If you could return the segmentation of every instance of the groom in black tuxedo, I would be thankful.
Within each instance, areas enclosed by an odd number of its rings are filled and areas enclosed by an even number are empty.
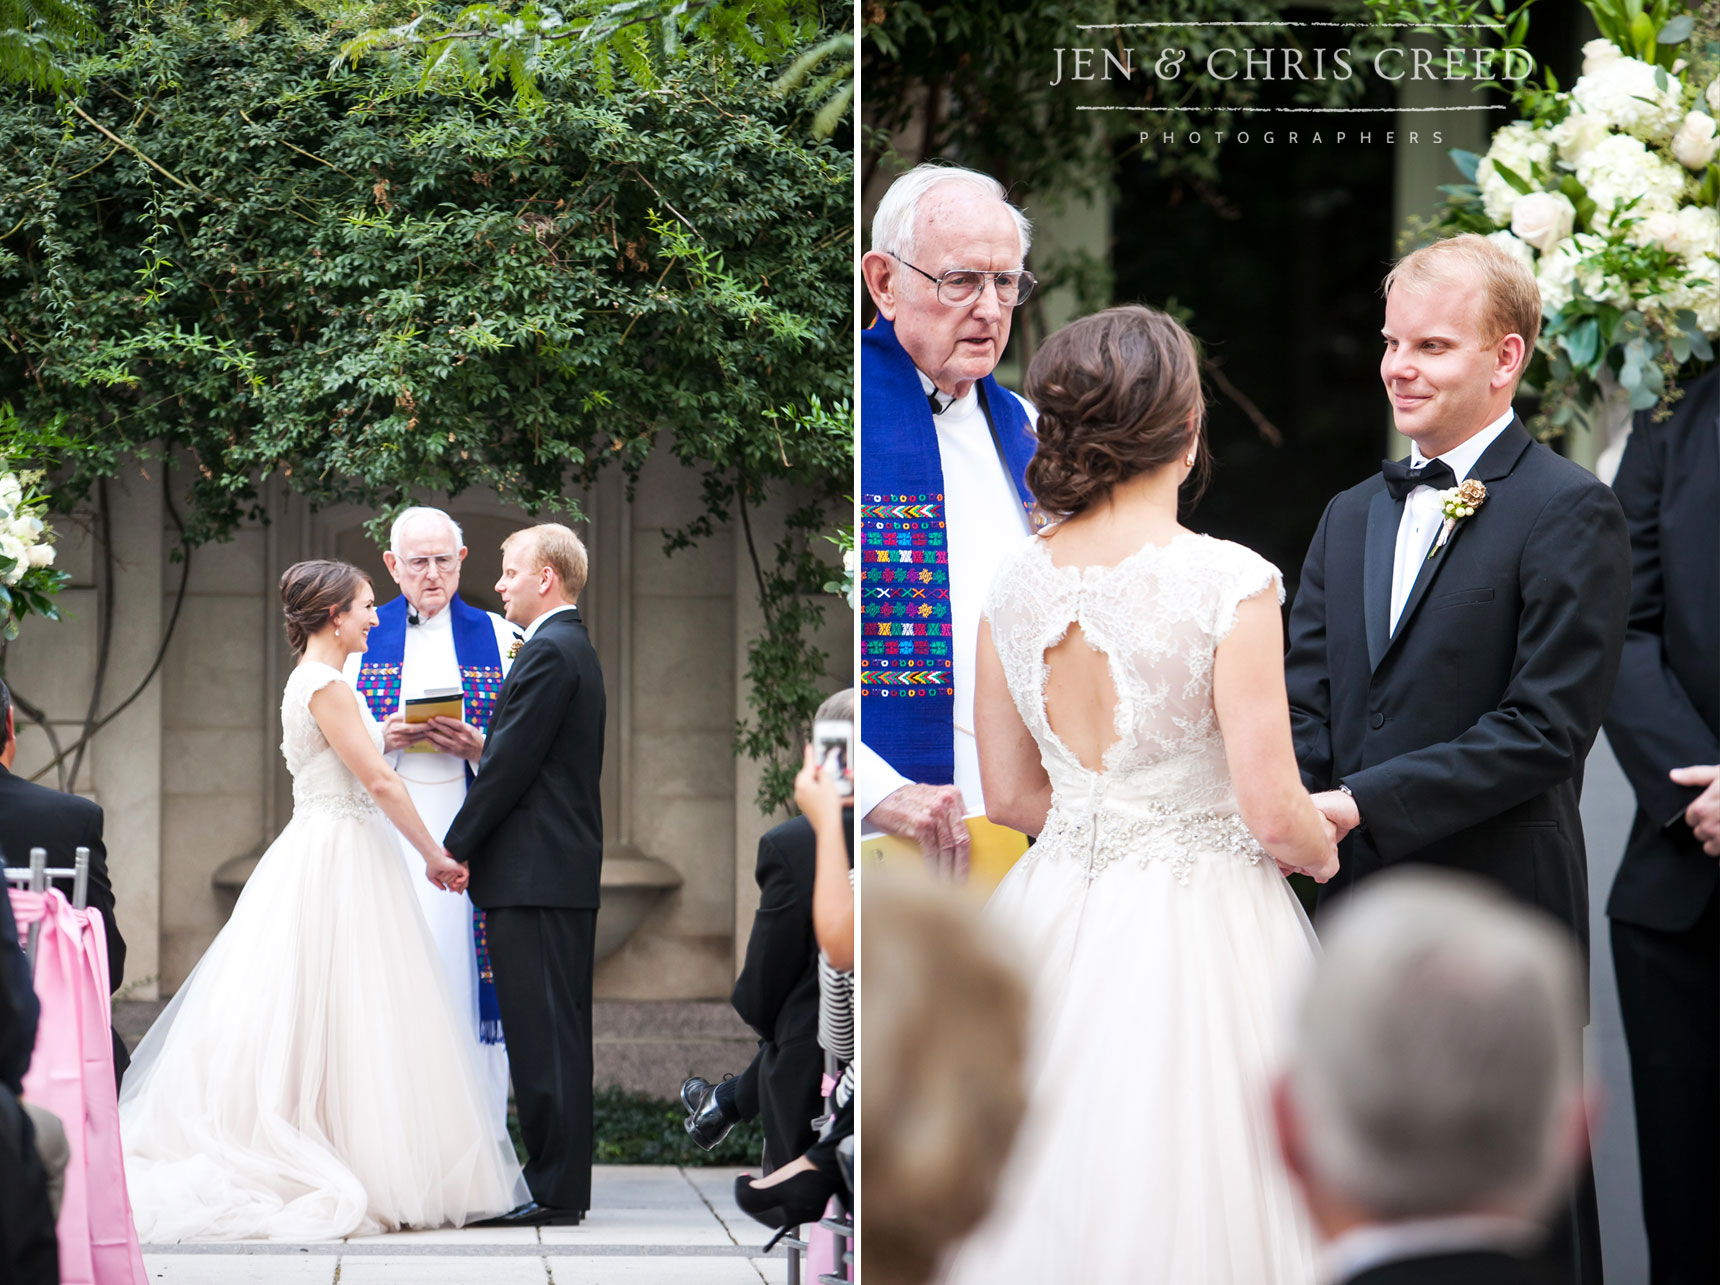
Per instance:
[[[503,545],[503,571],[497,587],[510,622],[525,629],[525,638],[496,702],[476,776],[444,840],[450,854],[470,867],[469,896],[486,913],[487,943],[510,1061],[532,1202],[491,1221],[498,1225],[578,1224],[589,1209],[593,1136],[592,976],[603,840],[599,788],[604,740],[605,696],[598,660],[575,602],[586,581],[587,557],[581,542],[565,525],[545,524],[514,533]]]
[[[1296,750],[1305,783],[1346,838],[1339,875],[1321,888],[1321,904],[1388,866],[1417,862],[1477,873],[1563,922],[1587,951],[1587,866],[1578,807],[1583,764],[1601,723],[1618,669],[1629,596],[1629,548],[1623,515],[1612,492],[1591,474],[1532,440],[1510,402],[1540,328],[1540,295],[1529,269],[1482,237],[1467,235],[1435,243],[1404,258],[1387,277],[1382,374],[1398,429],[1413,442],[1411,457],[1339,495],[1328,505],[1310,546],[1290,620],[1286,672]],[[1584,1171],[1571,1222],[1555,1230],[1549,1253],[1563,1280],[1599,1281],[1599,1239],[1591,1172]]]

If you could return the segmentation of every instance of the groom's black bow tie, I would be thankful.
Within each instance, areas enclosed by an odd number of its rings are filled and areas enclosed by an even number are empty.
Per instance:
[[[1411,468],[1408,459],[1400,461],[1382,461],[1382,475],[1387,488],[1394,500],[1403,501],[1416,486],[1426,485],[1441,489],[1449,489],[1457,486],[1457,480],[1453,471],[1443,460],[1435,459],[1427,462],[1419,469]]]

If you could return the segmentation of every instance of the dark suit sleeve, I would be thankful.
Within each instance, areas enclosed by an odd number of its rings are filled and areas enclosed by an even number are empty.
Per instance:
[[[122,982],[126,950],[126,944],[117,927],[115,916],[116,901],[109,872],[107,853],[103,839],[104,817],[101,807],[92,805],[84,833],[77,846],[88,847],[91,856],[89,880],[86,896],[87,905],[99,911],[102,917],[108,952],[110,993],[117,991]]]
[[[562,715],[578,688],[579,674],[551,639],[539,637],[521,651],[510,673],[506,698],[495,711],[477,771],[462,806],[443,841],[456,860],[468,861],[479,852],[531,785],[557,737]]]
[[[1289,621],[1286,678],[1295,753],[1307,789],[1317,791],[1332,787],[1333,759],[1330,728],[1331,698],[1325,622],[1326,610],[1324,584],[1326,534],[1333,504],[1327,504],[1307,553]]]
[[[32,1056],[39,1017],[39,1007],[28,962],[22,949],[6,885],[0,880],[0,1081],[17,1093]],[[4,858],[0,855],[0,869],[4,868]]]
[[[1614,487],[1628,524],[1632,560],[1629,620],[1617,685],[1604,723],[1608,738],[1644,812],[1666,825],[1682,823],[1684,810],[1701,791],[1676,785],[1667,777],[1671,768],[1720,762],[1720,742],[1697,710],[1667,662],[1663,644],[1665,597],[1661,557],[1660,504],[1665,478],[1669,434],[1640,414],[1623,456]]]
[[[797,869],[797,861],[807,862],[813,852],[797,852],[794,845],[781,842],[775,834],[766,834],[760,841],[756,875],[760,890],[760,901],[749,936],[744,966],[730,997],[737,1014],[763,1038],[771,1038],[785,1001],[802,980],[813,949],[810,869]]]
[[[1629,545],[1623,514],[1611,490],[1597,484],[1555,494],[1539,515],[1525,543],[1518,576],[1522,604],[1512,676],[1497,706],[1453,740],[1407,753],[1347,775],[1343,781],[1351,788],[1376,850],[1388,861],[1493,818],[1578,773],[1610,700],[1625,630],[1629,598]]]

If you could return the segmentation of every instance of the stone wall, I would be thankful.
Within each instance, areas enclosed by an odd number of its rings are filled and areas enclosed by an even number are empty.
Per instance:
[[[661,455],[649,463],[630,498],[619,472],[605,477],[581,502],[593,568],[581,605],[604,669],[609,708],[603,788],[606,837],[617,854],[656,857],[679,873],[682,886],[662,896],[627,943],[598,969],[597,994],[618,1001],[726,1000],[757,901],[751,873],[757,837],[779,818],[760,818],[752,804],[758,771],[734,753],[732,728],[745,711],[744,646],[758,619],[753,574],[741,531],[726,527],[696,548],[665,556],[662,533],[702,511],[698,476]],[[103,805],[132,999],[149,1000],[178,988],[231,910],[211,878],[226,861],[262,852],[290,817],[291,786],[279,756],[279,691],[292,662],[280,627],[275,585],[282,569],[301,558],[343,556],[374,567],[382,600],[394,595],[365,524],[371,513],[346,505],[312,513],[304,502],[271,485],[263,498],[270,522],[247,524],[228,541],[193,551],[178,620],[158,673],[134,704],[95,738],[74,786]],[[60,624],[31,620],[5,654],[7,679],[22,697],[45,710],[62,745],[76,740],[91,699],[105,610],[113,612],[107,673],[98,704],[105,713],[133,690],[150,668],[188,568],[171,556],[179,543],[154,463],[109,485],[115,575],[109,595],[91,510],[59,521],[61,565],[73,573]],[[480,605],[493,606],[501,534],[532,520],[492,496],[467,495],[443,504],[466,526],[470,549],[462,589]],[[852,633],[848,615],[834,600],[821,642],[832,655],[832,688],[852,681]],[[48,735],[21,720],[18,770],[32,776],[53,757]],[[763,552],[781,516],[768,508],[754,519]],[[44,783],[71,785],[51,770]]]

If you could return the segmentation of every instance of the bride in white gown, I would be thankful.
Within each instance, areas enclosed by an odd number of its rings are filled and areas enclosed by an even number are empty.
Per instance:
[[[388,827],[391,820],[424,856],[429,879],[453,890],[463,886],[466,873],[432,839],[381,753],[381,729],[342,677],[341,666],[375,625],[373,590],[362,572],[341,562],[309,562],[290,567],[280,582],[289,639],[301,660],[287,681],[282,704],[283,752],[293,779],[293,818],[257,864],[229,920],[145,1038],[125,1080],[120,1113],[128,1186],[140,1236],[145,1243],[252,1238],[320,1240],[412,1227],[456,1225],[508,1210],[528,1198],[513,1151],[481,1100],[472,1032],[454,1013],[431,939]]]
[[[1300,868],[1323,880],[1337,871],[1334,834],[1299,782],[1282,673],[1279,572],[1247,548],[1189,532],[1177,525],[1177,491],[1201,461],[1202,402],[1193,340],[1163,313],[1132,306],[1091,316],[1052,336],[1033,361],[1027,393],[1039,410],[1039,447],[1027,479],[1042,510],[1065,519],[1013,553],[994,580],[979,638],[975,725],[988,815],[1038,839],[998,888],[987,910],[1036,981],[1028,1112],[990,1217],[954,1255],[949,1279],[964,1284],[1079,1282],[1085,1285],[1309,1285],[1314,1279],[1312,1234],[1275,1153],[1268,1096],[1291,1000],[1314,956],[1313,932],[1281,872]]]

